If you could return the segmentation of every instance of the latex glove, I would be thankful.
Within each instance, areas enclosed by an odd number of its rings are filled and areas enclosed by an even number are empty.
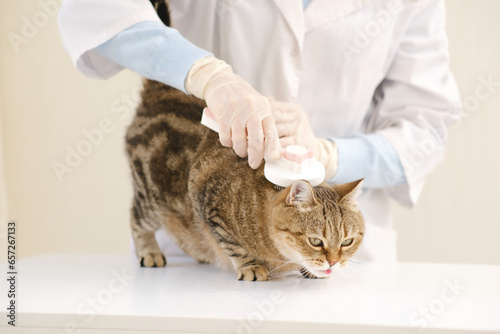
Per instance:
[[[233,73],[231,67],[224,62],[212,56],[197,60],[189,72],[185,82],[186,90],[199,98],[204,99],[219,126],[219,136],[221,144],[228,147],[233,147],[234,151],[241,157],[248,157],[249,165],[253,168],[259,167],[265,155],[267,159],[278,159],[282,153],[277,130],[271,112],[269,100],[260,94],[239,76]]]
[[[269,99],[273,115],[282,147],[286,147],[290,145],[299,145],[304,146],[312,150],[316,159],[325,167],[325,180],[330,180],[336,173],[338,166],[338,153],[336,145],[332,140],[321,138],[317,138],[310,125],[308,116],[304,110],[298,104],[287,102],[277,101],[270,97]]]

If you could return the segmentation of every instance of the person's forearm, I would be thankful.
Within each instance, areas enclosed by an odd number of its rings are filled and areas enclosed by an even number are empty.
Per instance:
[[[333,139],[337,145],[338,155],[338,169],[335,175],[332,179],[327,181],[338,183],[344,183],[363,178],[365,179],[363,186],[366,188],[382,188],[389,187],[406,183],[406,179],[402,165],[395,150],[387,140],[383,136],[376,134],[370,134],[366,135],[360,135],[348,138],[337,139]]]
[[[159,22],[147,21],[136,24],[129,28],[122,31],[106,42],[95,48],[94,50],[101,55],[126,68],[130,69],[139,74],[147,78],[161,82],[183,91],[186,92],[184,84],[185,79],[189,70],[195,61],[210,54],[209,52],[197,47],[181,36],[177,30],[166,26]]]

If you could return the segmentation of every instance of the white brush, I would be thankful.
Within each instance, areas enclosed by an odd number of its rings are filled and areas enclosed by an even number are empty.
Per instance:
[[[279,190],[289,186],[298,180],[304,180],[309,182],[312,186],[316,186],[322,183],[325,177],[325,167],[315,159],[312,151],[302,146],[296,145],[292,145],[285,148],[285,153],[280,159],[276,160],[266,161],[264,168],[264,174],[267,180],[273,183],[274,187]],[[208,108],[204,108],[202,116],[201,123],[214,131],[219,132],[218,125],[213,115]]]

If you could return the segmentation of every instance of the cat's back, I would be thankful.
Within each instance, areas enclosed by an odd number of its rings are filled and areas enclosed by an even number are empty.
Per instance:
[[[196,147],[199,142],[209,136],[209,131],[200,122],[203,108],[205,107],[205,102],[191,95],[188,95],[176,89],[158,82],[149,80],[145,80],[143,90],[141,94],[141,102],[137,107],[135,116],[133,121],[127,130],[126,138],[127,148],[132,148],[140,145],[144,146],[152,141],[153,137],[169,134],[171,144],[182,141],[184,147]]]
[[[187,193],[187,186],[191,167],[200,154],[217,143],[217,134],[200,124],[202,111],[205,106],[203,101],[178,90],[155,81],[145,80],[140,104],[137,108],[135,116],[126,133],[126,150],[132,170],[135,188],[141,192],[143,197],[157,201],[163,202],[165,196],[184,198]]]

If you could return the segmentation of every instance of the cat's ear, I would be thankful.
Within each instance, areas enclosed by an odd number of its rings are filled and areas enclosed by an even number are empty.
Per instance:
[[[356,181],[344,184],[338,185],[334,185],[333,187],[337,192],[340,196],[340,200],[339,202],[347,205],[353,208],[357,207],[356,206],[356,201],[358,197],[361,193],[362,184],[364,179],[361,179]]]
[[[293,183],[287,196],[286,201],[287,205],[296,205],[313,204],[315,201],[314,191],[310,184],[306,181],[299,180]]]

